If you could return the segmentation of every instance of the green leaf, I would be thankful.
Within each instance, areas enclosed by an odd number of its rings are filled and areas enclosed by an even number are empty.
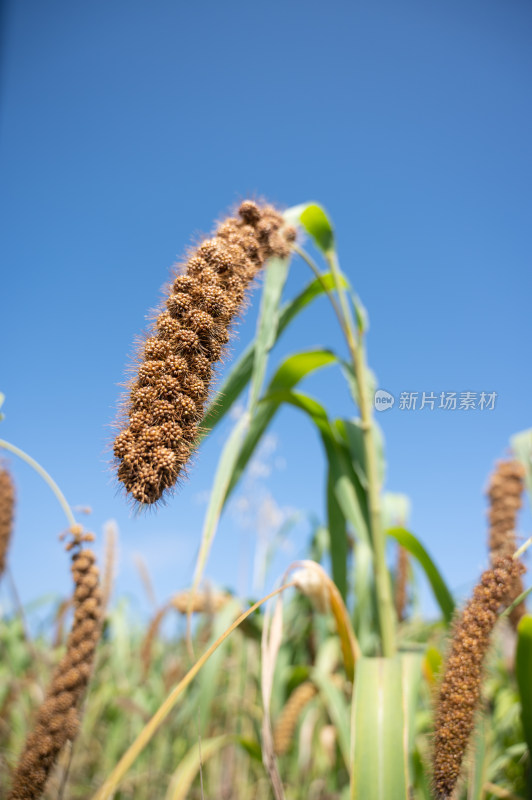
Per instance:
[[[336,356],[328,350],[314,350],[295,354],[287,358],[279,367],[272,378],[268,387],[266,396],[259,403],[251,420],[247,434],[242,443],[241,449],[228,485],[225,500],[226,501],[238,483],[252,455],[282,402],[280,398],[275,399],[275,395],[282,390],[289,390],[310,373],[315,371],[332,363],[336,360]]]
[[[407,721],[409,700],[407,689],[404,684],[403,663],[401,657],[391,659],[379,658],[361,658],[357,663],[352,716],[351,745],[352,749],[351,800],[408,800],[410,787],[408,748],[409,735]]]
[[[350,455],[353,468],[359,479],[362,487],[366,490],[368,486],[365,449],[364,436],[361,426],[361,420],[359,418],[351,420],[342,419],[335,422],[338,431],[346,443]],[[381,430],[377,423],[373,421],[372,425],[375,448],[377,459],[377,475],[380,487],[384,483],[385,475],[384,438]]]
[[[358,384],[354,371],[353,365],[349,361],[341,360],[340,362],[343,374],[349,386],[350,392],[357,407],[360,408],[360,400]],[[366,391],[369,404],[373,407],[375,394],[378,384],[376,374],[367,366],[365,368],[365,375]]]
[[[529,757],[532,758],[532,615],[527,614],[519,621],[515,669],[521,704],[521,714],[524,732],[529,751]]]
[[[287,391],[276,391],[266,397],[265,401],[279,403],[283,402],[291,404],[305,412],[311,419],[317,428],[324,446],[329,465],[330,473],[335,495],[344,515],[351,523],[357,534],[369,542],[369,531],[367,501],[365,493],[352,467],[347,449],[338,438],[323,406],[312,398],[302,393]]]
[[[262,764],[262,750],[260,744],[255,740],[244,738],[240,738],[238,742],[243,750],[252,758],[256,761]]]
[[[303,351],[287,358],[278,368],[271,380],[267,390],[268,394],[293,388],[297,384],[310,373],[336,362],[338,357],[331,351],[324,349],[315,349],[317,350]]]
[[[255,343],[253,342],[245,350],[226,377],[213,401],[208,407],[201,423],[202,438],[206,436],[224,417],[245,388],[251,377],[255,355]],[[331,290],[335,287],[334,279],[331,273],[327,273],[322,276],[322,281],[315,279],[295,298],[284,306],[280,313],[276,336],[277,341],[292,320],[308,305],[327,290]]]
[[[378,640],[376,632],[377,619],[374,600],[373,557],[373,552],[369,543],[360,537],[355,543],[354,552],[354,587],[355,591],[354,628],[362,651],[365,655],[374,654]]]
[[[347,573],[348,543],[346,519],[339,504],[334,491],[334,482],[329,468],[327,487],[327,504],[329,543],[332,577],[345,603],[347,595]]]
[[[424,547],[418,539],[409,531],[401,527],[387,529],[386,533],[393,538],[411,554],[414,556],[422,567],[434,593],[435,598],[439,605],[446,623],[449,624],[453,616],[455,605],[451,594],[440,572]]]
[[[311,203],[297,206],[287,210],[283,215],[288,224],[295,224],[300,223],[313,239],[320,250],[327,254],[334,252],[334,235],[331,223],[323,208],[317,204]]]
[[[279,306],[283,289],[288,275],[289,259],[272,258],[267,263],[265,270],[265,278],[257,327],[250,391],[249,407],[252,412],[258,401],[265,377],[268,355],[276,340],[279,321]]]
[[[366,309],[362,302],[356,293],[351,290],[350,295],[353,306],[355,310],[355,314],[358,334],[361,336],[369,331],[369,317]]]
[[[322,430],[322,439],[326,452],[335,494],[344,515],[351,524],[356,534],[370,544],[369,526],[369,516],[366,493],[359,480],[351,463],[348,449],[337,441],[332,433],[328,435]]]

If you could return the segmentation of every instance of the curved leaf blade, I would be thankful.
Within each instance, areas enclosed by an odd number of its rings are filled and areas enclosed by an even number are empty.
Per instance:
[[[230,372],[223,382],[216,396],[207,408],[201,423],[201,434],[203,438],[222,420],[243,391],[250,380],[255,358],[255,344],[253,341],[246,349],[234,365]],[[291,321],[307,306],[326,291],[335,288],[334,278],[331,273],[325,273],[320,280],[316,279],[309,283],[301,293],[283,306],[280,312],[276,335],[276,342]]]
[[[251,420],[247,434],[242,443],[239,455],[235,463],[227,488],[224,504],[238,483],[252,455],[282,402],[283,395],[310,373],[329,365],[336,360],[336,356],[328,350],[314,350],[295,354],[287,358],[280,366],[272,378],[266,395],[258,405]]]
[[[166,800],[185,800],[201,767],[209,758],[213,756],[223,748],[235,742],[235,736],[225,734],[213,738],[201,740],[189,750],[174,773],[170,782],[166,795]]]

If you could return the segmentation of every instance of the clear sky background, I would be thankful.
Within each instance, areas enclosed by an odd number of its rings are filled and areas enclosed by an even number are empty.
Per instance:
[[[101,537],[103,522],[115,518],[121,531],[117,594],[128,593],[139,610],[146,606],[133,555],[142,553],[156,585],[159,602],[191,582],[207,495],[229,425],[218,428],[196,458],[190,480],[165,508],[136,518],[117,490],[107,466],[112,422],[127,359],[174,261],[192,240],[239,199],[257,193],[284,207],[312,200],[325,205],[335,224],[341,264],[370,312],[369,359],[382,387],[398,396],[403,391],[498,392],[495,410],[442,412],[392,409],[379,417],[387,442],[387,489],[408,494],[412,503],[411,529],[426,543],[453,589],[464,592],[486,562],[485,482],[496,459],[505,455],[510,435],[532,426],[530,355],[532,164],[532,6],[523,0],[381,0],[377,2],[218,2],[17,0],[4,5],[1,128],[1,308],[0,389],[7,395],[0,435],[32,454],[52,473],[71,503],[93,507],[88,526]],[[324,519],[324,461],[317,436],[297,410],[286,409],[277,418],[267,442],[220,527],[206,573],[214,583],[249,591],[257,529],[268,534],[295,509]],[[56,539],[65,522],[53,497],[27,466],[10,459],[20,497],[10,565],[23,602],[69,592],[68,560]],[[336,322],[324,300],[302,314],[275,349],[271,364],[299,349],[323,345],[343,350]],[[341,376],[329,368],[301,385],[337,415],[354,414]],[[309,526],[302,520],[276,555],[266,588],[292,559],[305,555]],[[230,351],[236,356],[253,335],[259,297],[257,292]],[[287,287],[288,298],[311,278],[300,261],[295,261]],[[521,516],[520,533],[531,534],[529,512]]]

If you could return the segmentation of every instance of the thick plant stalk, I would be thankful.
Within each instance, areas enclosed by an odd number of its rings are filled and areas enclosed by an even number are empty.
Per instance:
[[[490,502],[489,519],[489,549],[492,562],[500,557],[509,556],[517,549],[516,534],[515,535],[517,513],[522,504],[522,494],[524,486],[525,470],[523,465],[517,460],[499,461],[491,477],[487,493]],[[521,602],[511,611],[509,617],[515,630],[526,609],[525,603]],[[523,591],[523,585],[521,577],[517,575],[512,586],[511,599],[517,598]]]
[[[99,584],[99,574],[93,551],[83,547],[83,542],[92,540],[92,535],[77,531],[67,546],[68,550],[72,549],[72,574],[75,582],[74,601],[75,608],[73,626],[67,644],[67,650],[56,669],[45,699],[38,712],[34,728],[28,737],[13,778],[13,784],[7,800],[36,800],[41,797],[50,773],[67,741],[76,738],[80,723],[80,712],[79,707],[90,678],[95,650],[100,635],[101,607],[101,592]]]
[[[213,237],[202,242],[191,254],[178,273],[140,354],[137,372],[124,403],[123,426],[114,443],[119,479],[133,499],[142,504],[153,504],[175,485],[197,442],[199,424],[209,392],[213,366],[218,362],[229,337],[231,323],[242,308],[246,289],[268,258],[274,256],[287,257],[296,232],[290,228],[283,229],[283,218],[274,208],[246,201],[239,207],[239,218],[228,218],[218,226]]]
[[[457,783],[467,745],[475,724],[475,716],[480,699],[484,660],[490,644],[490,638],[502,604],[507,603],[515,580],[523,570],[522,564],[510,557],[496,559],[492,568],[484,572],[474,590],[473,595],[455,625],[449,653],[444,670],[436,710],[433,748],[433,781],[435,797],[439,800],[448,800],[452,795]]]
[[[7,554],[13,526],[15,498],[15,492],[13,482],[7,469],[0,467],[0,578],[4,572],[6,565]]]

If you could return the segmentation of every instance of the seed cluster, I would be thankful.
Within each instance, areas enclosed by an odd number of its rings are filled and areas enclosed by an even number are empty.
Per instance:
[[[0,578],[5,569],[8,549],[13,526],[15,495],[14,486],[9,472],[4,468],[0,467]]]
[[[509,558],[501,558],[496,560],[491,569],[484,572],[469,602],[455,624],[450,649],[441,683],[436,711],[433,758],[433,777],[435,796],[440,800],[447,800],[452,794],[458,780],[465,751],[475,723],[475,714],[480,698],[483,663],[490,644],[490,637],[498,617],[498,611],[503,603],[507,602],[514,581],[523,569],[520,563]]]
[[[74,549],[71,569],[75,584],[74,599],[74,621],[67,643],[67,651],[57,667],[45,699],[38,712],[35,725],[27,740],[14,775],[9,800],[35,800],[42,795],[48,777],[62,749],[68,740],[73,740],[77,735],[80,723],[79,706],[90,677],[95,650],[100,635],[101,593],[99,585],[99,573],[92,550],[83,547],[83,542],[93,540],[90,534],[76,533],[73,540],[67,544],[67,549]]]
[[[220,358],[229,337],[231,323],[242,307],[247,287],[268,258],[274,255],[286,258],[295,235],[294,228],[283,228],[282,216],[273,208],[246,201],[240,205],[238,218],[227,218],[217,228],[213,237],[205,240],[192,253],[178,272],[140,355],[137,373],[124,404],[124,424],[114,443],[114,454],[117,460],[118,477],[132,497],[141,504],[154,504],[172,487],[189,459],[197,439],[198,427],[209,392],[213,366]]]
[[[299,717],[304,708],[316,694],[317,690],[314,684],[310,681],[305,681],[296,688],[292,693],[282,711],[276,724],[273,736],[274,740],[274,750],[277,755],[284,755],[288,750],[292,742]]]
[[[495,471],[491,477],[487,493],[490,502],[489,519],[489,547],[492,563],[497,557],[511,556],[518,547],[515,534],[517,513],[521,506],[525,474],[524,466],[518,460],[498,461]],[[515,629],[526,610],[525,602],[522,602],[512,610],[509,617]],[[521,577],[517,575],[513,584],[510,596],[512,600],[519,596],[523,591],[523,585]]]
[[[230,599],[230,595],[223,592],[201,591],[194,593],[191,598],[191,591],[185,590],[178,593],[172,598],[171,604],[180,614],[187,614],[189,610],[193,613],[208,613],[212,614],[221,610],[227,603]]]

